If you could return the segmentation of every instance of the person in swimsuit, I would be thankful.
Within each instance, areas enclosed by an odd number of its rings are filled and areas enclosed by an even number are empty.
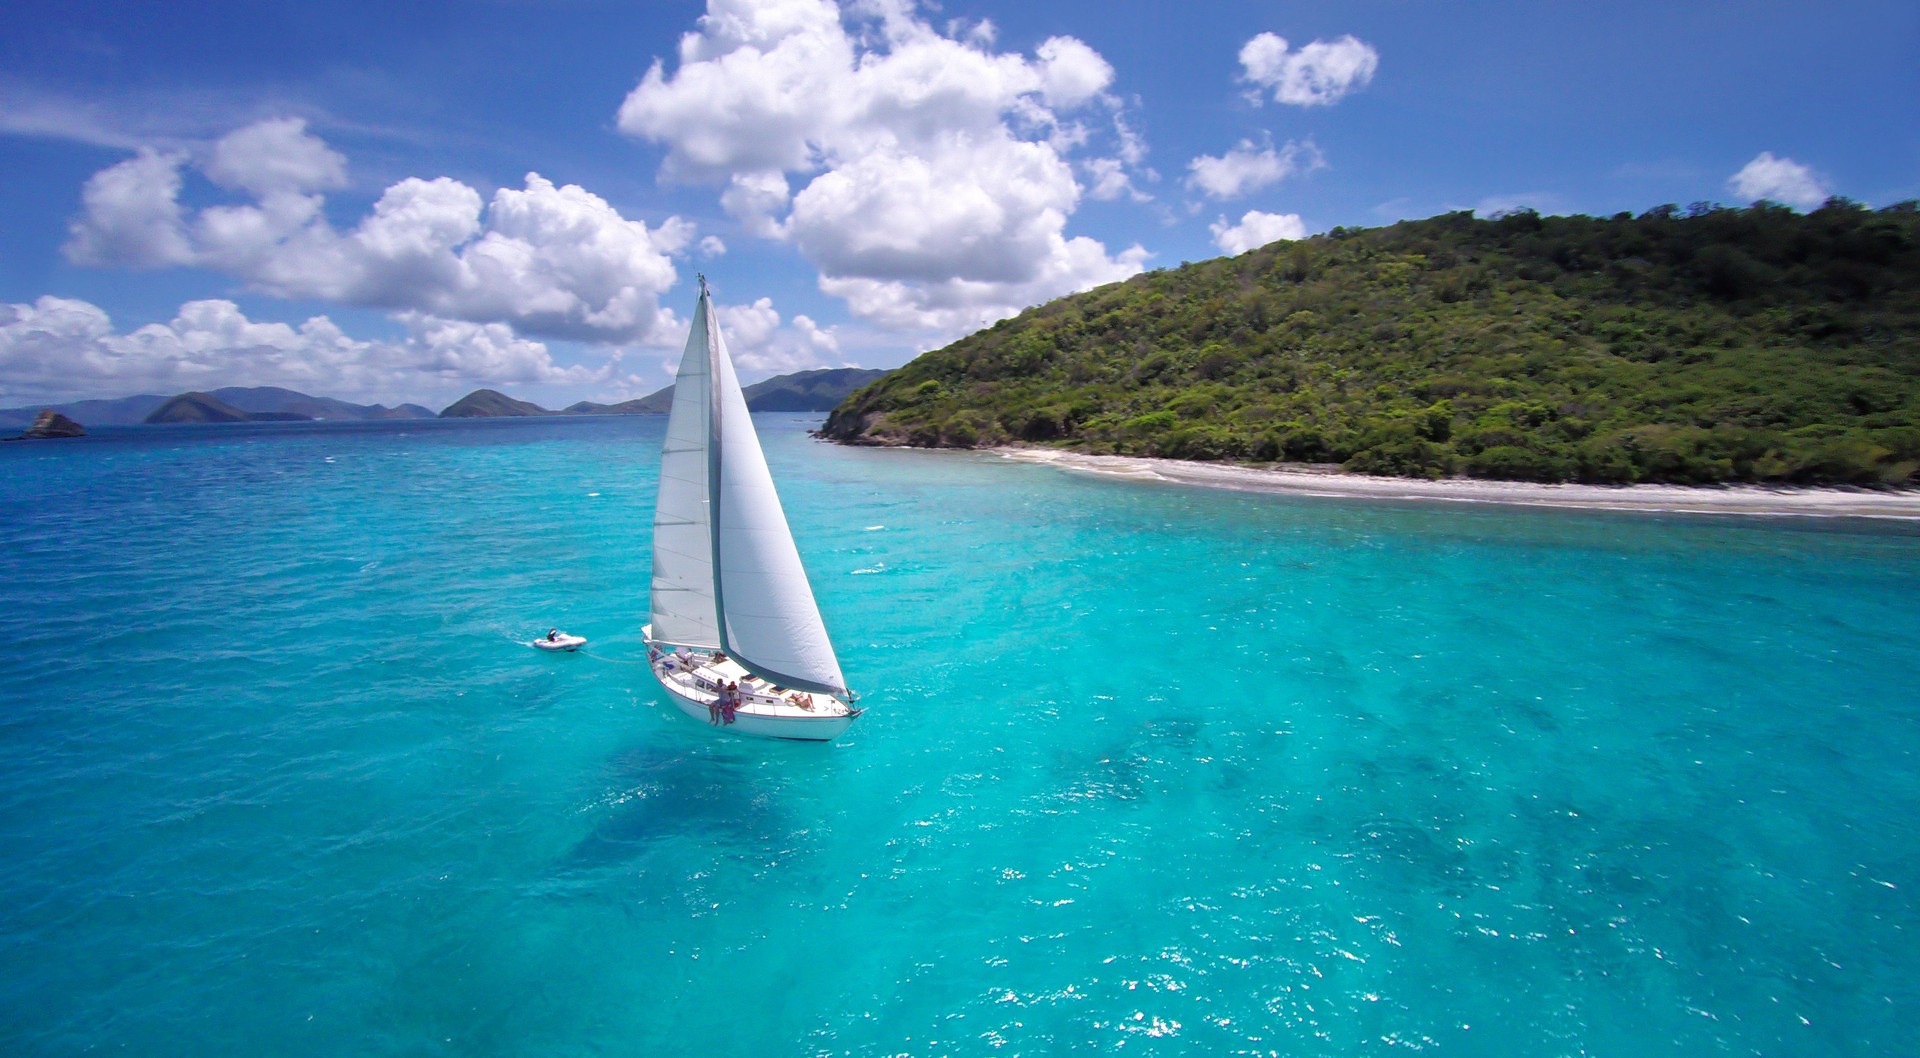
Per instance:
[[[721,712],[724,725],[731,725],[735,723],[735,717],[742,700],[740,691],[737,682],[730,682],[725,690],[722,702]]]

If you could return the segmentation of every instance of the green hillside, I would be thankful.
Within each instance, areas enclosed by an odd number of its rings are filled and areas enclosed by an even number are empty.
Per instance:
[[[1636,217],[1542,217],[1528,211],[1481,221],[1465,211],[1378,229],[1349,229],[1141,276],[1041,306],[916,360],[847,398],[822,432],[843,441],[965,447],[1011,442],[1202,460],[1329,462],[1373,474],[1585,481],[1903,483],[1920,470],[1920,211],[1912,201],[1876,211],[1836,199],[1806,216],[1765,202],[1746,209],[1661,207]]]

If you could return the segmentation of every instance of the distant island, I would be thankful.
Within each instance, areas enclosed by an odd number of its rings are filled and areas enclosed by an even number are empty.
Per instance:
[[[162,421],[246,421],[254,414],[321,420],[362,420],[433,417],[433,411],[410,403],[391,408],[381,405],[361,405],[277,387],[223,387],[199,395],[227,408],[217,416],[237,411],[243,418],[182,419],[170,418]],[[0,426],[26,425],[44,406],[84,423],[100,426],[142,425],[165,404],[193,394],[169,396],[145,394],[123,398],[31,405],[0,410]]]
[[[832,409],[854,391],[885,376],[889,372],[876,369],[840,368],[808,370],[779,376],[742,388],[749,410],[763,412],[824,412]],[[674,387],[670,385],[647,396],[615,404],[580,401],[560,411],[551,411],[490,389],[475,390],[439,413],[443,418],[502,417],[571,414],[664,414],[671,410]]]
[[[851,395],[830,414],[822,435],[845,442],[969,448],[1021,443],[1098,454],[1263,464],[1314,464],[1374,475],[1601,483],[1914,484],[1920,474],[1920,204],[1905,202],[1876,211],[1839,198],[1806,215],[1764,202],[1745,209],[1663,206],[1638,215],[1545,217],[1526,210],[1480,220],[1466,211],[1374,229],[1348,229],[1143,275],[1036,307],[916,360]]]
[[[440,418],[474,418],[540,416],[556,414],[531,403],[514,399],[491,389],[480,389],[466,395],[439,413]]]
[[[673,388],[670,386],[647,396],[613,404],[604,404],[587,401],[580,401],[563,409],[564,413],[595,415],[654,414],[664,414],[670,411]]]
[[[5,440],[25,440],[85,437],[85,430],[78,422],[50,408],[45,408],[35,418],[31,425],[21,435],[5,438]]]
[[[190,392],[169,399],[146,417],[142,424],[205,423],[221,423],[255,421],[311,421],[311,416],[293,412],[250,412],[239,409],[206,393]]]
[[[671,409],[672,385],[644,397],[612,404],[580,401],[559,412],[488,389],[476,390],[437,413],[418,404],[362,405],[278,387],[231,387],[166,396],[152,394],[0,409],[0,427],[28,428],[44,410],[97,426],[320,420],[328,421],[533,416],[568,414],[631,414],[664,413]],[[776,376],[743,390],[753,411],[828,411],[855,390],[887,374],[881,370],[840,368],[811,370]]]

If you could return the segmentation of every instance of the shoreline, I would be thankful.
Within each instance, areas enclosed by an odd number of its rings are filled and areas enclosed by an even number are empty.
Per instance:
[[[1332,469],[1260,468],[1149,457],[1093,455],[1052,449],[1003,446],[983,450],[1002,458],[1123,479],[1259,493],[1351,499],[1464,503],[1658,513],[1920,520],[1920,490],[1885,491],[1854,488],[1746,485],[1698,486],[1655,484],[1620,485],[1554,484],[1459,478],[1432,480],[1366,476]]]

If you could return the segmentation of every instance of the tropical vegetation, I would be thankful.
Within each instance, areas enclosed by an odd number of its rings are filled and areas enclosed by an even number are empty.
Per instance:
[[[833,412],[823,433],[846,441],[960,447],[1021,443],[1198,460],[1330,463],[1370,474],[1599,482],[1913,483],[1920,468],[1920,207],[1911,201],[1876,210],[1839,198],[1805,215],[1765,202],[1737,210],[1705,203],[1602,218],[1514,212],[1482,220],[1465,211],[1374,229],[1348,229],[1155,272],[1041,305],[917,360],[854,393]]]

